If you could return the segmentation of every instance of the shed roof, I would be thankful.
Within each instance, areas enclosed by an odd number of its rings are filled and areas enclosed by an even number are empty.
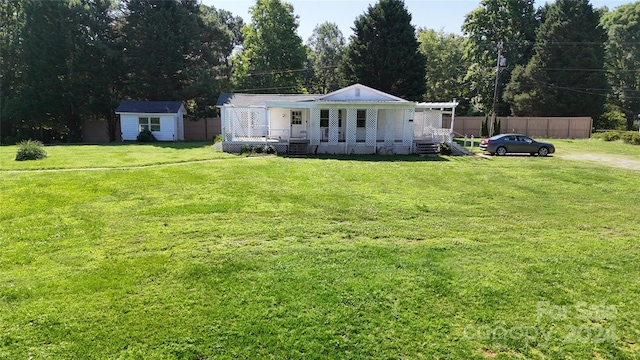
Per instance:
[[[118,113],[143,113],[166,114],[175,114],[179,112],[183,106],[182,102],[178,101],[144,101],[122,100],[115,112]]]

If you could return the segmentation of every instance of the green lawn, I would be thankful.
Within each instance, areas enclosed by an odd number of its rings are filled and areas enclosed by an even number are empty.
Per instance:
[[[121,143],[106,145],[79,145],[45,146],[48,157],[38,161],[14,161],[18,146],[0,146],[0,170],[46,169],[120,167],[128,167],[218,159],[231,157],[229,154],[214,151],[213,146],[210,142],[183,142],[181,143],[155,143],[151,144]]]
[[[48,172],[0,172],[0,358],[155,359],[273,358],[622,359],[640,359],[640,226],[640,172],[553,156],[549,157],[438,158],[394,157],[329,158],[243,157],[216,152],[208,145],[195,146],[175,145],[77,146],[47,147],[50,157],[42,162],[13,162],[14,147],[0,147],[0,169],[110,167],[115,169]],[[601,141],[557,141],[558,155],[571,143],[577,153],[585,143],[604,153],[614,151]],[[220,160],[167,166],[136,168],[126,166],[213,159]]]

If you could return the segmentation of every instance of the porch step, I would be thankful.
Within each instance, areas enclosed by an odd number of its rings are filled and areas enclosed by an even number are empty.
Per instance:
[[[308,154],[308,146],[309,142],[310,141],[307,140],[303,141],[290,141],[288,152],[289,156],[300,157],[306,157]]]
[[[437,155],[439,152],[439,148],[438,144],[430,142],[416,142],[415,145],[416,153],[419,155]]]

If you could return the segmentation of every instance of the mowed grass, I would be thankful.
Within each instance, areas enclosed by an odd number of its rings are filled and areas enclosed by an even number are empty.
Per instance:
[[[639,172],[554,157],[441,158],[432,162],[410,157],[339,159],[245,158],[231,155],[219,161],[145,168],[48,172],[0,172],[0,358],[104,358],[127,359],[302,358],[631,359],[640,358],[640,281]],[[109,158],[111,147],[101,147],[102,156]]]
[[[19,146],[0,146],[0,170],[25,170],[48,169],[91,168],[96,168],[109,167],[107,168],[142,166],[217,159],[230,157],[229,154],[214,151],[213,145],[209,142],[183,142],[179,143],[156,143],[150,144],[128,143],[120,143],[97,145],[56,145],[44,147],[49,157],[36,161],[15,161],[15,156]]]

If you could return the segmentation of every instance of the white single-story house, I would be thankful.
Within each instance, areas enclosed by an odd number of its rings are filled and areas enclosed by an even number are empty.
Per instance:
[[[183,103],[179,101],[140,101],[122,100],[115,112],[120,118],[122,141],[136,140],[140,132],[144,130],[150,130],[157,140],[162,141],[177,141],[184,140],[184,117],[187,113]]]
[[[287,152],[293,144],[306,146],[308,153],[353,154],[408,154],[415,151],[417,142],[443,143],[452,141],[453,123],[457,102],[429,103],[415,103],[360,84],[355,84],[325,95],[246,94],[238,93],[225,93],[220,95],[217,105],[221,114],[221,130],[224,151],[236,152],[246,145],[262,144],[275,146],[279,152]],[[451,128],[442,129],[442,117],[444,113],[452,115]]]

